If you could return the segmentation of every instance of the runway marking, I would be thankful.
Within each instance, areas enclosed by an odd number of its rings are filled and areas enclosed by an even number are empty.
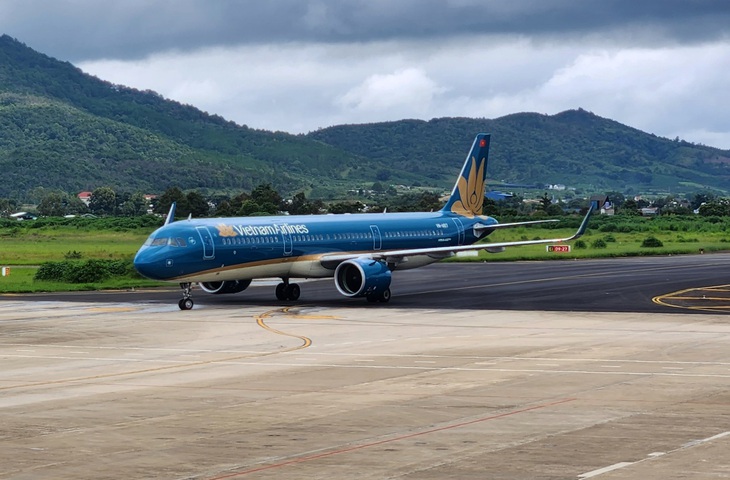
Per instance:
[[[312,343],[309,338],[280,331],[271,327],[265,323],[266,318],[270,318],[277,312],[288,313],[291,307],[286,307],[267,311],[254,317],[261,327],[273,333],[301,339],[303,344],[274,351],[254,353],[250,353],[215,359],[195,361],[154,360],[159,363],[174,363],[170,365],[145,368],[123,372],[111,373],[37,382],[0,386],[0,392],[14,389],[53,385],[68,383],[73,383],[127,376],[200,366],[216,364],[227,364],[243,359],[257,358],[296,351],[309,347]],[[6,357],[25,358],[37,358],[71,360],[79,360],[79,357],[50,356],[39,355],[5,355]],[[86,360],[129,362],[145,362],[146,360],[111,358],[93,358],[85,357]]]
[[[405,440],[443,431],[447,431],[489,421],[556,406],[575,401],[577,398],[568,398],[533,406],[467,421],[450,424],[421,431],[410,433],[375,441],[348,446],[334,450],[326,448],[305,453],[300,456],[277,463],[256,467],[209,478],[209,480],[223,480],[242,476],[263,471],[279,468],[343,454]]]
[[[730,285],[718,285],[716,286],[710,286],[690,288],[677,291],[656,296],[652,298],[652,302],[659,305],[672,308],[678,308],[693,311],[706,311],[720,313],[730,311],[730,297],[715,296],[704,294],[689,295],[690,293],[701,292],[715,293],[730,292]],[[692,304],[686,305],[671,302],[693,302]],[[712,302],[717,302],[721,304],[713,305]]]
[[[295,348],[288,349],[279,353],[291,352],[303,349],[308,347],[312,344],[312,340],[307,337],[289,333],[278,330],[266,324],[265,320],[272,317],[276,313],[282,313],[289,314],[293,307],[287,307],[279,309],[271,310],[255,316],[258,325],[266,330],[276,334],[296,338],[302,340],[303,344]],[[300,318],[324,318],[322,317],[292,314]],[[327,318],[331,320],[331,317]]]
[[[136,311],[140,310],[140,307],[89,307],[85,310],[96,313],[108,313],[129,312]]]
[[[610,363],[637,364],[663,364],[678,365],[701,366],[730,366],[730,362],[685,361],[669,360],[646,360],[624,359],[588,358],[566,358],[514,356],[490,356],[456,355],[416,354],[400,354],[367,352],[369,353],[329,352],[300,352],[300,354],[307,355],[329,357],[352,357],[363,356],[389,358],[429,358],[444,359],[467,360],[481,360],[481,362],[475,362],[475,364],[484,365],[495,364],[495,362],[502,362],[506,360],[513,360],[565,362]],[[552,364],[544,364],[542,365],[558,366],[559,364]],[[341,344],[330,344],[330,346],[337,346]]]
[[[368,365],[326,363],[310,363],[306,364],[279,362],[250,362],[231,360],[222,360],[215,363],[238,365],[249,365],[279,367],[333,368],[400,370],[441,371],[486,372],[527,373],[566,374],[602,375],[625,376],[647,376],[693,378],[716,378],[725,379],[730,378],[730,374],[699,374],[664,372],[605,371],[591,370],[567,370],[563,369],[557,370],[518,368],[490,368],[423,366]]]
[[[350,357],[424,359],[471,360],[477,365],[493,365],[507,361],[519,361],[552,362],[550,363],[536,363],[535,366],[560,366],[559,362],[573,363],[577,362],[594,363],[606,363],[695,366],[730,366],[730,362],[708,361],[650,360],[596,358],[533,357],[523,356],[487,356],[465,355],[411,354],[382,353],[372,352],[360,353],[340,352],[300,351],[296,353],[302,356],[300,359],[309,361],[309,356],[334,357]],[[245,355],[243,358],[253,358],[262,352],[247,350],[221,350],[186,348],[171,348],[126,346],[120,347],[79,345],[32,344],[20,343],[0,343],[0,347],[35,347],[65,349],[112,350],[122,352],[128,350],[124,355],[131,356],[138,356],[143,355],[147,352],[179,352],[181,356],[186,354],[191,355],[198,353],[211,353]],[[24,349],[16,348],[15,352],[22,352],[35,353],[37,349]],[[330,343],[319,346],[338,347],[342,343]],[[295,352],[286,350],[276,352],[285,355]],[[47,358],[43,355],[25,356],[32,358]],[[667,369],[677,369],[682,367],[661,367]]]
[[[613,465],[601,468],[593,471],[578,475],[578,477],[583,479],[590,478],[615,470],[634,464],[636,462],[620,462]]]
[[[647,455],[647,458],[632,462],[621,462],[605,467],[601,468],[582,474],[578,475],[578,478],[585,479],[595,477],[618,469],[652,460],[660,457],[681,451],[690,448],[717,440],[730,435],[730,430],[716,435],[702,439],[688,442],[674,449],[667,452],[653,452]]]

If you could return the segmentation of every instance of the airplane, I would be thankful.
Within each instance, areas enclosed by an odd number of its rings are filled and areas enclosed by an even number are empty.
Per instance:
[[[181,310],[191,310],[194,305],[192,297],[193,283],[197,283],[203,291],[212,294],[233,294],[245,290],[255,278],[282,278],[275,290],[276,299],[283,301],[296,301],[302,291],[298,284],[289,282],[294,278],[333,278],[338,292],[346,297],[364,297],[369,302],[388,302],[391,297],[390,285],[393,271],[421,267],[455,255],[459,252],[484,250],[495,253],[513,246],[567,242],[583,235],[596,204],[591,204],[577,232],[570,237],[495,243],[475,243],[496,230],[558,220],[541,220],[499,224],[495,218],[482,214],[490,138],[490,134],[480,133],[476,137],[447,202],[439,211],[411,213],[375,213],[320,215],[209,218],[174,221],[175,204],[172,204],[164,225],[152,233],[136,254],[133,265],[141,275],[151,279],[179,283],[184,294],[178,305]]]

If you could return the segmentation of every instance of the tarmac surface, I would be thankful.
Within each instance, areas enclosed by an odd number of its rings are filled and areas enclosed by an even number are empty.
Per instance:
[[[169,478],[174,479],[610,479],[730,479],[730,333],[729,254],[674,257],[502,264],[440,265],[394,274],[392,302],[385,305],[340,297],[329,280],[302,283],[302,300],[289,304],[273,300],[273,285],[260,285],[238,295],[209,296],[197,290],[193,311],[178,311],[179,290],[0,297],[0,478],[33,479]]]

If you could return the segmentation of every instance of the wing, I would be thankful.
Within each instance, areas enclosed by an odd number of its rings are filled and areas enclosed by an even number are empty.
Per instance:
[[[391,250],[363,253],[348,253],[326,254],[319,259],[324,268],[334,268],[341,262],[355,258],[367,258],[375,260],[383,260],[389,263],[399,264],[405,257],[421,256],[423,255],[438,259],[451,257],[458,252],[486,250],[491,251],[500,251],[507,247],[527,245],[542,244],[565,242],[577,239],[585,233],[589,220],[594,209],[594,205],[592,204],[577,231],[571,237],[509,242],[489,243],[467,245],[423,248]],[[525,222],[509,224],[496,224],[503,226],[516,226],[534,223],[541,223],[545,221]]]

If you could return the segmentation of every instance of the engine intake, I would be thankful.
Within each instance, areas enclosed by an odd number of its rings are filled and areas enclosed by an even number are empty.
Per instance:
[[[223,281],[213,282],[200,282],[199,285],[204,292],[212,294],[230,294],[242,292],[250,285],[251,281],[250,279],[246,280]]]
[[[368,259],[361,259],[357,258],[343,262],[336,268],[334,277],[336,287],[341,294],[348,297],[354,297],[371,296],[388,289],[391,282],[391,271],[384,262]]]

